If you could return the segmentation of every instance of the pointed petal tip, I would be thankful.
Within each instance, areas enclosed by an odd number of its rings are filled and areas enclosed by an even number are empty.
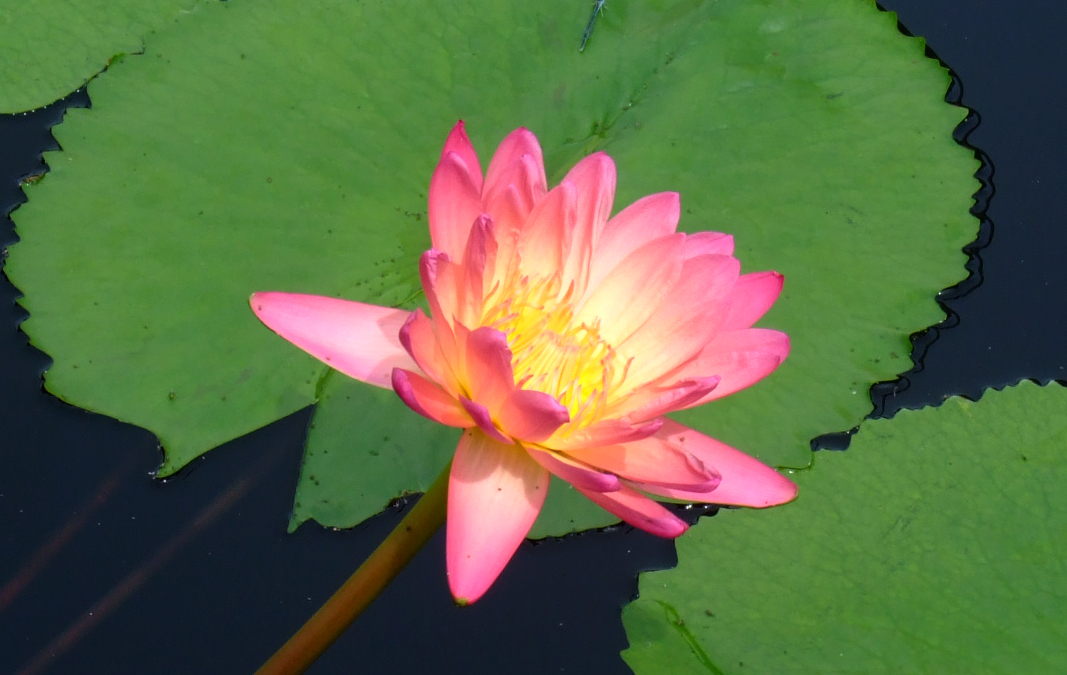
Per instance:
[[[796,497],[798,488],[795,483],[775,469],[732,447],[674,421],[668,419],[658,437],[669,443],[685,449],[710,467],[714,467],[723,479],[716,489],[709,493],[675,489],[655,489],[655,494],[678,500],[754,508],[765,508],[787,503]]]
[[[685,532],[689,526],[664,506],[631,488],[624,486],[621,490],[607,493],[597,493],[575,486],[576,489],[596,504],[633,526],[651,534],[666,538],[676,538]]]
[[[477,601],[497,579],[528,533],[541,509],[549,487],[549,472],[538,464],[520,447],[499,443],[477,429],[463,433],[450,471],[446,527],[446,557],[449,585],[453,597],[471,603]]]
[[[463,408],[481,431],[494,440],[506,444],[511,444],[515,442],[496,427],[489,410],[484,406],[465,397],[461,396],[459,400]]]
[[[755,503],[751,504],[751,508],[767,508],[786,504],[795,500],[798,494],[799,489],[798,485],[788,478],[780,473],[778,473],[780,480],[773,482],[770,478],[766,479],[766,484],[765,491],[758,500],[754,500]],[[714,498],[714,492],[711,497]]]
[[[287,293],[274,291],[256,291],[251,294],[249,298],[249,304],[254,313],[258,316],[264,311],[264,305],[272,300],[276,296],[281,296],[288,295]]]
[[[410,315],[410,311],[373,305],[326,296],[281,292],[257,292],[250,297],[250,306],[261,322],[280,336],[331,367],[353,378],[384,388],[390,387],[391,372],[394,367],[418,368],[399,342],[399,331]]]
[[[570,421],[570,415],[568,409],[551,396],[537,391],[517,389],[510,392],[503,402],[499,412],[499,420],[502,428],[510,435],[519,440],[536,443],[548,439],[562,426]]]
[[[666,520],[660,525],[663,529],[663,533],[661,536],[674,539],[682,535],[689,529],[689,525],[678,519],[673,519],[671,520]]]

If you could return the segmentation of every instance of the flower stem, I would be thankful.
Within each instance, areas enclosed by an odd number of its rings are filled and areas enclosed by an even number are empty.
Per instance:
[[[450,462],[427,491],[409,511],[398,525],[364,562],[319,610],[257,671],[255,675],[294,675],[305,672],[402,570],[445,521]]]

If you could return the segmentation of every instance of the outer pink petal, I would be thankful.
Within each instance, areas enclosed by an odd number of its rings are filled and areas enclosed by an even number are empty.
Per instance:
[[[532,526],[543,504],[549,484],[549,472],[536,462],[520,446],[498,443],[477,431],[466,431],[460,440],[451,469],[448,500],[446,555],[451,591],[458,604],[468,604],[479,599],[496,579]]]
[[[469,167],[457,152],[445,152],[431,178],[428,202],[428,217],[433,248],[449,254],[456,261],[462,261],[469,231],[474,221],[483,210],[478,184],[480,177],[477,166]]]
[[[705,231],[687,235],[685,253],[686,258],[702,255],[725,255],[732,256],[734,251],[734,239],[732,235],[715,232]]]
[[[594,248],[610,216],[614,198],[616,182],[616,172],[614,163],[609,156],[602,152],[597,152],[584,158],[569,171],[563,181],[573,183],[577,191],[576,222],[573,235],[565,255],[562,277],[562,287],[566,288],[574,280],[578,297],[583,295],[587,286]]]
[[[665,441],[658,435],[625,444],[570,452],[571,457],[592,467],[615,474],[622,478],[641,484],[642,489],[650,489],[660,494],[660,487],[706,493],[716,488],[720,483],[720,475],[715,466],[702,460],[678,445]]]
[[[661,505],[636,491],[626,487],[614,492],[600,493],[576,487],[580,492],[595,503],[637,528],[658,536],[670,538],[678,537],[688,529],[688,525]]]
[[[750,386],[767,376],[777,368],[789,353],[790,345],[788,336],[778,331],[754,328],[719,333],[700,354],[673,375],[680,378],[715,375],[721,378],[719,385],[699,401],[692,403],[690,407],[723,397]]]
[[[678,281],[682,267],[682,252],[685,236],[680,233],[659,238],[635,250],[606,275],[582,303],[575,315],[575,323],[599,324],[601,337],[610,344],[620,345],[648,320],[665,301]]]
[[[759,508],[773,506],[788,502],[795,498],[797,491],[796,485],[773,469],[744,453],[716,440],[671,420],[667,420],[662,430],[657,434],[657,438],[686,450],[707,464],[716,468],[722,478],[718,487],[712,493],[701,493],[684,490],[651,488],[656,494],[679,500],[753,507]]]
[[[501,427],[512,437],[518,440],[534,443],[540,442],[550,437],[561,426],[571,420],[568,410],[550,395],[538,391],[515,389],[509,393],[498,413],[498,419]]]
[[[721,330],[733,330],[751,327],[757,321],[770,309],[781,293],[785,277],[776,272],[759,272],[740,276],[730,296],[730,308]]]
[[[600,472],[572,460],[563,455],[527,447],[526,449],[532,458],[555,475],[574,486],[595,492],[606,492],[617,491],[623,487],[618,477],[613,474]]]
[[[607,419],[576,431],[563,434],[551,440],[549,444],[553,449],[568,452],[589,448],[624,443],[645,438],[654,434],[662,427],[663,420],[659,419],[650,420],[640,424],[635,424],[621,419]]]
[[[255,314],[266,326],[295,345],[346,375],[383,388],[390,388],[392,370],[397,367],[417,369],[416,364],[404,350],[399,340],[399,332],[409,316],[409,311],[320,296],[274,292],[257,292],[250,297],[250,305]]]
[[[677,193],[670,192],[649,195],[629,205],[607,223],[597,242],[590,271],[589,287],[595,287],[605,275],[613,269],[635,249],[653,240],[675,232],[680,214],[680,199]]]
[[[448,426],[467,428],[475,425],[475,423],[456,398],[434,383],[412,372],[396,367],[392,373],[392,386],[400,398],[414,411],[432,420]]]
[[[496,192],[500,186],[511,183],[527,185],[540,194],[535,195],[538,199],[545,194],[547,182],[545,178],[543,156],[541,148],[534,134],[524,128],[519,128],[508,135],[499,145],[489,165],[482,191],[487,196]],[[529,176],[517,179],[512,172],[515,165],[520,163],[532,172]],[[527,158],[533,161],[523,160]]]
[[[459,119],[450,132],[441,154],[442,158],[449,153],[456,153],[470,170],[470,174],[478,190],[482,190],[482,171],[478,157],[465,131],[465,123]]]

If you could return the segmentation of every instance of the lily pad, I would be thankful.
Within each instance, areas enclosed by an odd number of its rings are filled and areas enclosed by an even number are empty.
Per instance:
[[[140,52],[146,32],[177,20],[180,16],[197,10],[207,0],[79,0],[75,3],[65,0],[1,0],[0,5],[0,62],[5,66],[0,80],[0,114],[28,111],[49,104],[81,86],[115,60],[125,55]]]
[[[1067,389],[1024,382],[1009,390],[987,392],[979,402],[954,397],[936,409],[900,412],[894,419],[865,421],[844,456],[820,455],[815,469],[797,474],[801,496],[793,504],[766,512],[721,512],[678,541],[679,567],[641,576],[640,598],[623,611],[631,647],[622,655],[638,675],[708,673],[1047,673],[1067,672],[1067,577],[1064,573],[1064,545],[1067,535]]]
[[[15,213],[20,239],[6,266],[31,316],[23,326],[35,344],[54,358],[45,386],[69,402],[146,427],[159,435],[167,456],[159,474],[171,473],[205,451],[316,401],[332,388],[326,369],[261,327],[245,306],[253,290],[309,292],[413,308],[420,298],[415,260],[429,242],[425,217],[426,187],[448,128],[461,117],[484,156],[510,130],[523,124],[536,132],[545,148],[550,181],[591,150],[606,149],[619,166],[617,209],[651,191],[678,190],[683,198],[682,229],[732,232],[746,270],[778,269],[786,275],[786,293],[763,323],[790,333],[794,352],[778,373],[751,390],[679,416],[687,423],[778,466],[805,466],[812,436],[854,426],[870,408],[867,387],[907,369],[908,335],[943,318],[934,294],[964,276],[962,246],[972,239],[978,223],[968,215],[977,161],[950,136],[965,112],[942,101],[949,75],[923,53],[923,43],[899,34],[894,18],[865,0],[614,3],[600,19],[583,54],[576,49],[591,8],[571,2],[354,3],[234,0],[204,5],[145,39],[144,55],[127,58],[90,83],[92,110],[70,112],[55,134],[65,150],[47,157],[53,171],[30,190],[30,202]],[[381,406],[373,433],[311,434],[299,503],[337,502],[366,467],[320,468],[321,449],[355,448],[352,457],[381,457],[414,417],[395,401]],[[396,496],[396,484],[414,491],[441,461],[438,435],[411,435],[410,452],[428,463],[409,472],[396,462],[379,468],[399,478],[371,485],[362,506],[326,512],[297,509],[294,523],[310,515],[336,526],[353,525]],[[314,422],[336,430],[340,420],[367,418],[362,397],[323,397]],[[611,521],[597,509],[579,523],[563,508],[558,531]]]

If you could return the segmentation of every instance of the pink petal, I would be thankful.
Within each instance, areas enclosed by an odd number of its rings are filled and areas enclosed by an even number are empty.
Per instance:
[[[520,228],[533,208],[547,193],[543,167],[538,156],[526,154],[502,169],[494,177],[493,184],[482,192],[482,202],[485,210],[493,216],[494,220],[499,221],[507,214],[498,210],[507,202],[515,209],[506,225]]]
[[[431,380],[443,385],[453,394],[457,393],[456,381],[446,357],[442,349],[432,320],[424,314],[421,308],[415,308],[399,332],[399,339],[403,347],[414,360],[423,373]]]
[[[514,440],[503,433],[497,428],[487,407],[483,405],[473,401],[468,398],[461,396],[459,400],[464,409],[477,426],[485,435],[494,440],[506,444],[514,444]]]
[[[734,330],[750,327],[764,315],[776,301],[782,291],[784,277],[776,272],[762,272],[743,275],[738,279],[730,296],[730,308],[721,330]]]
[[[250,297],[250,305],[257,317],[269,328],[290,342],[348,376],[384,388],[390,388],[392,370],[397,367],[412,369],[418,368],[399,342],[399,331],[410,315],[409,311],[320,296],[274,292],[257,292]]]
[[[550,437],[561,426],[571,420],[568,410],[550,395],[537,391],[516,389],[509,392],[498,413],[498,419],[501,427],[509,435],[517,440],[535,443],[540,442]]]
[[[597,286],[602,278],[615,267],[634,250],[651,241],[675,232],[680,214],[680,199],[677,193],[670,192],[649,195],[629,205],[607,223],[597,242],[590,270],[589,288]]]
[[[459,272],[448,253],[434,249],[429,249],[420,256],[420,275],[423,288],[430,306],[432,318],[437,322],[452,324],[455,321],[460,303]]]
[[[614,198],[616,181],[616,172],[614,163],[609,156],[602,152],[597,152],[584,158],[568,172],[563,181],[574,185],[577,193],[575,229],[565,256],[561,285],[565,288],[574,280],[579,296],[583,295],[587,285],[594,248],[610,216]]]
[[[659,238],[635,250],[606,275],[584,301],[576,313],[574,322],[600,326],[600,336],[610,344],[621,344],[646,322],[667,299],[679,278],[683,261],[682,257],[685,235],[675,234]]]
[[[712,438],[671,420],[667,420],[662,430],[657,434],[657,438],[687,451],[718,471],[722,478],[718,487],[712,493],[701,493],[684,490],[654,488],[655,493],[666,497],[680,500],[761,508],[783,504],[796,498],[797,486],[778,472],[748,455]]]
[[[788,336],[778,331],[753,328],[720,333],[705,347],[701,354],[677,371],[674,376],[683,379],[690,377],[717,375],[721,378],[718,386],[703,398],[688,407],[721,398],[752,385],[767,376],[777,368],[789,353],[790,345]]]
[[[428,217],[432,244],[435,249],[447,253],[453,259],[461,262],[470,228],[482,210],[480,191],[477,185],[479,178],[477,165],[471,168],[457,152],[447,152],[442,157],[431,178],[428,202]]]
[[[549,472],[538,464],[520,446],[498,443],[476,431],[466,431],[460,440],[451,469],[448,500],[446,556],[451,591],[458,604],[468,604],[479,599],[497,578],[531,528],[543,504],[549,484]]]
[[[539,200],[547,191],[542,150],[534,134],[524,128],[519,128],[508,135],[500,144],[490,162],[482,191],[483,195],[490,196],[504,185],[514,184],[521,189],[527,188],[533,191],[534,202]],[[527,173],[517,176],[513,173],[516,166],[521,166]]]
[[[474,181],[476,187],[480,192],[482,188],[482,171],[478,157],[465,131],[465,123],[459,119],[450,132],[441,154],[442,158],[449,153],[454,153],[458,155],[469,169],[471,177]]]
[[[416,412],[432,420],[445,425],[463,428],[474,426],[474,422],[456,398],[434,383],[415,373],[396,367],[392,373],[392,386],[403,402]]]
[[[563,255],[573,235],[576,219],[577,192],[572,183],[565,182],[554,188],[535,206],[519,236],[517,250],[521,260],[521,268],[525,274],[549,276],[558,273],[563,263]]]
[[[734,251],[734,239],[731,235],[715,232],[708,232],[704,231],[687,235],[685,251],[685,257],[689,258],[704,255],[721,255],[732,256]]]
[[[543,451],[529,447],[525,448],[532,458],[555,475],[574,486],[595,492],[610,492],[622,489],[622,484],[614,474],[599,472],[557,453]]]
[[[719,330],[728,310],[725,304],[738,277],[740,263],[733,257],[721,255],[704,255],[684,260],[679,280],[656,310],[652,317],[616,348],[622,359],[633,358],[626,378],[630,386],[637,387],[654,380],[700,354],[708,343]]]
[[[620,419],[606,419],[589,426],[552,439],[551,444],[553,449],[569,452],[589,448],[624,443],[645,438],[654,434],[662,427],[663,420],[657,419],[638,424]]]
[[[664,440],[658,435],[625,444],[580,450],[567,453],[574,459],[597,469],[615,474],[620,477],[640,484],[642,488],[660,494],[663,488],[684,490],[699,493],[706,493],[716,488],[720,483],[720,476],[715,465],[704,462],[681,447]]]
[[[650,397],[647,401],[636,396],[625,402],[630,405],[640,401],[645,401],[633,408],[620,406],[620,409],[626,410],[625,417],[628,421],[641,422],[659,417],[670,412],[690,407],[703,399],[716,388],[720,380],[718,376],[683,380],[664,390],[658,387],[648,386],[645,391],[639,393]]]
[[[632,489],[625,487],[618,491],[601,493],[585,490],[576,486],[579,491],[593,502],[635,527],[655,535],[668,538],[678,537],[688,529],[688,525],[661,505]]]
[[[481,320],[484,310],[484,290],[487,279],[487,269],[491,275],[497,253],[497,243],[493,233],[493,221],[483,213],[475,222],[469,235],[463,264],[461,268],[462,282],[461,304],[456,318],[466,325],[476,325]]]
[[[507,337],[503,332],[489,327],[480,327],[470,333],[466,341],[466,355],[464,381],[470,392],[470,398],[487,407],[495,415],[515,386],[512,364],[512,353],[507,343]]]
[[[508,185],[491,201],[485,203],[486,212],[492,214],[493,222],[493,236],[497,249],[493,264],[489,269],[488,277],[492,279],[507,279],[518,263],[515,254],[519,236],[529,214],[533,208],[533,204],[526,205],[517,188],[513,185]],[[492,289],[491,282],[486,288]]]

